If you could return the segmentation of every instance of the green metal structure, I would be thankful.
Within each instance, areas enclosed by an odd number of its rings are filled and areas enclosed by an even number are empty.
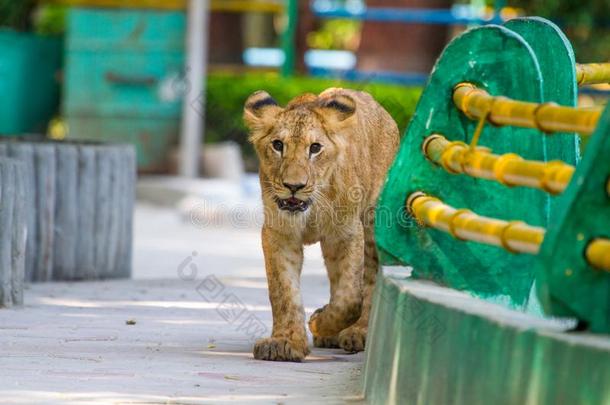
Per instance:
[[[391,213],[407,221],[377,221],[377,241],[383,263],[388,264],[416,264],[414,276],[433,280],[459,290],[468,290],[481,297],[506,301],[515,307],[523,308],[527,305],[535,275],[531,257],[509,254],[497,248],[471,243],[457,243],[450,235],[417,227],[404,211],[407,196],[416,191],[422,190],[456,207],[467,207],[482,215],[509,220],[518,219],[532,225],[546,227],[550,219],[551,196],[537,190],[520,188],[509,188],[503,185],[466,176],[456,176],[427,161],[421,150],[424,138],[434,133],[444,134],[449,140],[471,142],[477,123],[467,117],[454,106],[452,96],[454,85],[472,81],[492,94],[530,102],[554,102],[564,105],[575,105],[575,79],[573,55],[566,41],[557,41],[558,55],[565,63],[544,63],[544,75],[534,50],[522,36],[507,28],[499,26],[487,26],[470,30],[450,43],[438,61],[417,107],[416,112],[408,128],[380,199],[380,217]],[[534,129],[485,125],[479,143],[498,153],[514,153],[529,159],[543,161],[558,159],[574,162],[579,159],[575,134],[547,138]],[[557,40],[556,30],[545,30],[538,39],[545,43],[543,35]],[[542,80],[547,76],[555,77],[553,81]]]
[[[610,403],[610,393],[605,386],[610,376],[610,340],[606,334],[610,333],[610,271],[604,271],[610,259],[610,251],[604,248],[610,235],[610,164],[610,108],[606,108],[581,160],[578,136],[573,133],[545,134],[535,129],[513,126],[499,126],[471,119],[454,104],[454,86],[468,81],[492,95],[523,101],[575,106],[577,94],[575,61],[571,45],[555,25],[539,17],[511,20],[504,25],[473,28],[452,41],[438,60],[404,136],[379,201],[376,225],[376,239],[384,271],[380,274],[371,319],[365,375],[365,394],[372,403],[505,404]],[[421,148],[425,138],[438,133],[450,140],[487,147],[497,154],[515,153],[524,158],[544,162],[559,160],[576,166],[576,171],[564,193],[554,197],[537,188],[511,187],[497,182],[450,172],[427,159]],[[480,215],[506,221],[518,220],[547,230],[538,255],[515,254],[498,247],[455,239],[452,229],[444,231],[423,226],[409,213],[406,199],[419,191],[434,197],[453,207],[471,209]],[[478,125],[482,126],[479,139],[472,140]],[[406,277],[406,266],[412,267],[412,276]],[[586,330],[586,334],[573,334],[572,330]],[[590,243],[602,240],[594,250]]]
[[[610,155],[610,108],[606,108],[595,133],[587,146],[583,161],[579,164],[568,188],[560,200],[557,212],[549,226],[541,252],[535,264],[539,296],[546,312],[553,315],[575,317],[584,322],[592,331],[610,333],[610,273],[592,267],[585,259],[585,253],[588,245],[597,238],[610,238],[610,201],[608,185],[610,178],[610,165],[608,159]]]

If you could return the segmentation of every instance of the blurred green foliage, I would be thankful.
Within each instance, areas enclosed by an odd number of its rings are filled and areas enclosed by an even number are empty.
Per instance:
[[[527,15],[536,15],[556,21],[562,28],[572,43],[576,54],[577,61],[582,63],[593,62],[604,62],[610,60],[610,0],[549,0],[541,1],[519,0],[508,0],[507,5],[522,8]]]
[[[12,29],[19,31],[32,31],[44,35],[55,35],[62,34],[65,30],[65,25],[67,8],[63,6],[42,4],[38,5],[40,2],[36,0],[0,0],[0,27]]]
[[[243,106],[248,96],[258,90],[264,90],[270,93],[281,105],[285,105],[293,98],[307,92],[317,94],[330,87],[338,87],[349,88],[368,92],[390,113],[397,123],[402,134],[413,114],[421,92],[421,88],[373,83],[353,83],[334,80],[305,77],[283,78],[274,73],[252,73],[240,75],[217,73],[208,76],[208,85],[206,111],[206,142],[234,141],[241,145],[248,168],[252,170],[256,165],[253,150],[247,141],[247,131],[243,123],[242,116]]]
[[[338,50],[336,49],[356,51],[360,41],[360,36],[362,25],[360,21],[340,19],[338,20],[327,20],[323,21],[321,27],[317,30],[312,32],[307,35],[307,45],[313,49],[327,49]]]
[[[68,7],[55,5],[41,5],[36,13],[35,20],[35,29],[37,33],[44,35],[59,35],[65,33],[66,26]]]
[[[14,29],[20,31],[26,31],[31,29],[32,25],[32,14],[36,6],[37,0],[0,0],[0,27]]]

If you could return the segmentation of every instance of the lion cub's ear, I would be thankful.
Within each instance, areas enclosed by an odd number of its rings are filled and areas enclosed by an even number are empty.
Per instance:
[[[340,91],[340,89],[329,89],[319,95],[319,105],[318,110],[326,119],[332,123],[338,123],[344,121],[354,115],[356,108],[356,102],[352,97]]]
[[[267,125],[272,124],[274,119],[278,113],[282,110],[274,99],[265,91],[259,90],[250,95],[246,101],[244,108],[243,118],[248,128],[252,130],[259,129]]]

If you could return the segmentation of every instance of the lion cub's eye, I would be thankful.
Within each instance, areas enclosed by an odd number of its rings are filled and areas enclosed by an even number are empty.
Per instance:
[[[316,154],[320,152],[322,148],[322,145],[318,143],[314,143],[310,145],[310,155],[312,155]]]
[[[272,143],[272,145],[273,149],[279,152],[282,152],[283,150],[283,142],[279,140],[274,140]]]

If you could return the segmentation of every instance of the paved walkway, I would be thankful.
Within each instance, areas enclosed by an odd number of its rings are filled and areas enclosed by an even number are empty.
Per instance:
[[[363,355],[349,355],[335,349],[317,350],[303,363],[279,363],[255,361],[251,354],[253,339],[270,331],[271,321],[258,230],[247,226],[199,226],[167,209],[139,206],[136,213],[136,236],[134,280],[78,283],[53,283],[31,285],[26,294],[27,305],[22,309],[0,310],[0,404],[34,404],[57,403],[94,404],[125,403],[135,404],[302,403],[358,403]],[[304,299],[308,314],[328,300],[328,288],[318,248],[307,249],[303,281]]]

